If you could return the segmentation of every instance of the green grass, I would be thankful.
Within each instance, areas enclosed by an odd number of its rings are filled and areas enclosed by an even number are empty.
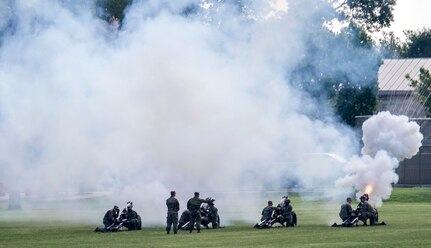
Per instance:
[[[276,228],[261,230],[252,228],[253,224],[240,224],[215,230],[203,230],[200,234],[181,231],[176,235],[166,235],[164,228],[145,228],[141,231],[110,233],[94,233],[94,225],[82,225],[73,222],[55,223],[32,220],[28,223],[19,218],[6,218],[5,210],[0,210],[0,247],[431,247],[431,188],[395,188],[391,199],[385,202],[379,210],[381,220],[387,222],[387,226],[341,228],[329,228],[331,218],[338,215],[338,207],[317,202],[302,201],[298,198],[293,199],[295,211],[297,212],[299,220],[298,226],[294,228]],[[19,210],[12,215],[19,216]]]

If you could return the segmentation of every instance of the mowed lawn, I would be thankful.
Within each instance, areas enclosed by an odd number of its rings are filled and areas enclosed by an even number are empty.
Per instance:
[[[200,234],[181,231],[176,235],[166,235],[164,228],[145,228],[141,231],[109,233],[93,233],[95,226],[86,226],[70,223],[45,223],[38,220],[25,222],[21,219],[17,220],[5,218],[4,209],[0,210],[0,234],[0,247],[431,247],[431,188],[395,188],[391,199],[385,202],[379,210],[381,220],[387,222],[386,226],[339,228],[330,227],[326,216],[337,216],[338,209],[329,208],[325,202],[312,202],[294,198],[294,208],[298,215],[298,226],[294,228],[276,228],[261,230],[252,228],[253,224],[239,224],[215,230],[203,230]]]

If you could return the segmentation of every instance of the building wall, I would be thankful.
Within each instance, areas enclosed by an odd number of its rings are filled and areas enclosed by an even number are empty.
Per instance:
[[[423,186],[427,185],[427,186],[431,185],[431,146],[423,146],[418,154],[411,159],[405,160],[400,162],[400,166],[395,170],[399,176],[399,180],[398,185],[412,185]]]

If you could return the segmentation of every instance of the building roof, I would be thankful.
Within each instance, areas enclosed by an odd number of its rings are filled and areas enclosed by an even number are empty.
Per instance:
[[[405,78],[408,73],[412,79],[419,79],[419,71],[421,67],[431,70],[431,58],[416,58],[414,59],[385,59],[383,64],[379,67],[378,80],[379,91],[412,91],[413,89],[410,85],[410,81]]]

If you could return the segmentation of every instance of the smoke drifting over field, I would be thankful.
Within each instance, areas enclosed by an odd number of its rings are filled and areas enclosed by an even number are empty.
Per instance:
[[[214,196],[224,218],[230,218],[228,212],[240,204],[250,206],[239,213],[232,211],[239,218],[255,220],[265,202],[253,202],[243,192],[280,188],[296,184],[306,187],[332,187],[334,180],[343,176],[342,165],[305,154],[334,153],[347,158],[359,151],[354,132],[336,121],[327,105],[318,104],[291,81],[293,71],[304,59],[304,55],[312,46],[317,59],[307,58],[320,72],[342,72],[353,78],[372,72],[367,78],[374,79],[377,63],[364,60],[363,54],[373,52],[367,49],[349,48],[339,39],[335,44],[325,40],[328,33],[321,20],[330,20],[337,14],[324,0],[289,0],[287,12],[274,10],[267,1],[250,2],[246,12],[238,12],[238,6],[226,2],[200,7],[201,1],[139,1],[128,8],[124,22],[119,30],[94,16],[95,10],[88,1],[4,1],[0,26],[0,175],[0,181],[10,189],[42,195],[78,191],[110,191],[118,205],[131,199],[144,220],[163,222],[165,208],[164,201],[170,190],[176,190],[184,208],[184,202],[197,190],[203,197]],[[193,5],[195,11],[187,14],[183,11]]]

